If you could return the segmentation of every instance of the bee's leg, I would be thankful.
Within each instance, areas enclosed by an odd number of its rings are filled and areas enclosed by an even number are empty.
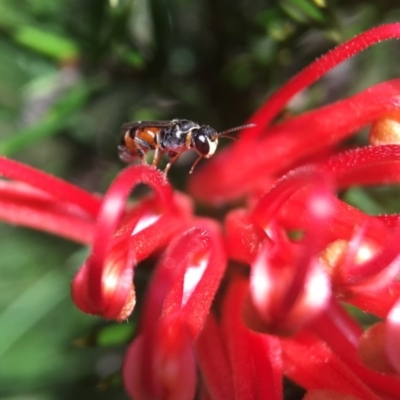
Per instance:
[[[160,148],[158,147],[156,147],[154,151],[153,161],[152,162],[152,166],[157,166],[161,155]]]
[[[176,162],[179,157],[181,153],[175,153],[171,152],[169,153],[170,159],[164,170],[164,176],[167,176],[167,174],[173,163]]]
[[[141,164],[143,165],[147,165],[147,161],[145,156],[145,152],[143,150],[139,149],[138,148],[137,152],[140,159],[141,160]]]
[[[146,153],[143,149],[141,145],[135,140],[134,139],[133,143],[137,154],[141,161],[142,166],[143,165],[147,165],[146,156],[145,158]]]
[[[140,158],[142,166],[143,165],[147,165],[147,161],[145,156],[145,152],[142,149],[138,148],[137,147],[137,151],[136,151],[139,158]]]
[[[196,166],[200,160],[204,157],[203,155],[199,155],[198,157],[193,164],[189,172],[189,174],[192,174],[193,171]]]

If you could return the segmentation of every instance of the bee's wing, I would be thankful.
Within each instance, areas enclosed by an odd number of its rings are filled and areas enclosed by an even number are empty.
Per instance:
[[[121,131],[126,131],[131,129],[135,129],[147,127],[151,127],[164,128],[170,127],[174,124],[173,123],[170,119],[169,121],[140,121],[124,123],[121,127]]]

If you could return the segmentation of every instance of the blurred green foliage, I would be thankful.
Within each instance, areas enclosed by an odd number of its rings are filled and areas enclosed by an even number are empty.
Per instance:
[[[103,191],[121,167],[116,152],[120,124],[129,120],[187,118],[222,129],[240,124],[278,87],[304,66],[337,43],[375,25],[400,19],[400,6],[391,1],[295,0],[271,1],[247,0],[1,0],[0,5],[0,152],[62,177],[90,190]],[[126,399],[118,379],[118,370],[126,343],[134,330],[132,325],[114,326],[77,312],[69,299],[70,281],[86,252],[77,246],[57,238],[2,224],[0,231],[0,399]],[[294,112],[334,100],[372,84],[398,75],[400,62],[398,44],[392,42],[376,46],[331,73],[292,105]],[[378,213],[381,209],[376,204],[380,194],[354,191],[348,195],[355,204],[363,203]],[[189,166],[176,165],[170,173],[175,186],[183,189]],[[182,157],[182,164],[190,164],[190,160]]]

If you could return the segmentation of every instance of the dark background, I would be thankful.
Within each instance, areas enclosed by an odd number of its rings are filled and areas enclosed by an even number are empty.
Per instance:
[[[372,26],[400,19],[400,7],[396,1],[228,0],[0,0],[0,153],[61,177],[93,191],[104,192],[121,167],[117,154],[120,124],[127,121],[187,118],[222,130],[244,123],[270,93],[303,67],[336,44]],[[118,372],[125,346],[135,329],[135,315],[131,322],[119,325],[81,314],[75,309],[69,296],[69,283],[88,250],[59,238],[0,223],[0,398],[39,400],[64,399],[125,399]],[[299,112],[358,91],[382,80],[399,76],[400,57],[399,46],[394,41],[374,47],[338,68],[292,102],[290,112]],[[347,193],[348,200],[372,212],[392,211],[392,205],[382,193],[354,190]],[[192,158],[185,156],[171,171],[170,177],[175,187],[183,189]],[[287,399],[298,398],[288,390]]]

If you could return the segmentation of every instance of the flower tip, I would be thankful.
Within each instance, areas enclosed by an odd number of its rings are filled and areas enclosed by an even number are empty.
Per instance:
[[[247,304],[247,312],[246,321],[252,326],[260,326],[261,331],[286,335],[295,333],[307,323],[318,316],[328,305],[331,297],[330,283],[327,275],[316,259],[312,258],[300,265],[289,263],[287,264],[278,259],[274,259],[271,255],[275,250],[269,245],[265,245],[256,258],[252,266],[250,281],[250,290],[251,302]],[[304,271],[299,274],[300,268]]]
[[[119,322],[126,321],[133,311],[136,304],[136,293],[133,286],[132,286],[127,296],[124,304],[119,312],[115,317],[114,319]]]
[[[130,258],[123,266],[121,261],[106,262],[106,267],[99,269],[97,264],[93,263],[93,259],[89,258],[76,275],[72,283],[71,291],[73,300],[78,308],[85,313],[101,316],[105,318],[120,321],[126,320],[133,311],[136,301],[135,291],[133,284],[133,274]]]
[[[363,363],[368,367],[373,370],[384,373],[394,373],[395,371],[387,359],[385,351],[385,327],[384,323],[380,322],[373,325],[363,332],[360,338],[358,350],[359,356]]]
[[[122,371],[125,388],[131,397],[138,400],[172,399],[183,400],[194,398],[196,385],[196,371],[193,351],[183,326],[176,320],[166,324],[160,320],[160,324],[153,327],[155,330],[154,335],[147,333],[145,337],[142,333],[133,341],[126,354]],[[150,335],[154,342],[149,340]]]
[[[254,223],[246,210],[238,209],[232,211],[227,215],[225,220],[226,242],[226,246],[230,257],[240,262],[250,263],[254,260],[264,241],[269,240],[263,229]]]
[[[266,334],[277,334],[283,336],[290,336],[293,332],[289,330],[282,327],[277,328],[263,318],[255,306],[249,293],[245,299],[243,304],[242,315],[243,320],[246,326],[253,331]]]
[[[375,146],[377,145],[396,144],[400,144],[400,112],[396,111],[398,112],[393,112],[386,116],[375,121],[372,125],[369,134],[369,140],[370,144]]]
[[[399,375],[400,371],[400,348],[398,344],[399,339],[400,335],[400,301],[398,300],[392,308],[389,313],[386,320],[385,325],[384,334],[385,338],[384,345],[385,352],[391,366],[396,370]]]

